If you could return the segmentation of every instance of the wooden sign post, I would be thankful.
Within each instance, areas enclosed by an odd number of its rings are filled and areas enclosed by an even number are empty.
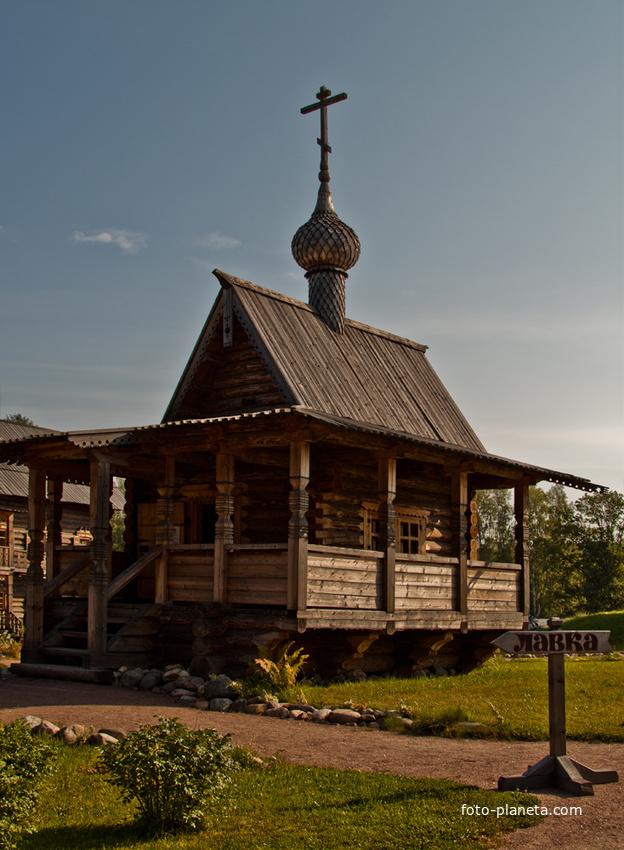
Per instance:
[[[551,787],[558,787],[576,796],[594,795],[593,784],[603,784],[620,781],[617,772],[608,770],[593,770],[567,757],[566,743],[564,654],[608,653],[612,651],[608,641],[610,631],[581,632],[557,630],[562,620],[553,618],[547,622],[553,631],[528,631],[508,632],[491,642],[511,655],[548,655],[550,753],[520,776],[500,776],[498,783],[499,790],[526,790]]]

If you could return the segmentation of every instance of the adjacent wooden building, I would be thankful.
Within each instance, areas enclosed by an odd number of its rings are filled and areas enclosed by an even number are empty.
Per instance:
[[[221,289],[161,423],[128,429],[25,436],[0,446],[0,457],[29,467],[30,536],[24,660],[77,660],[86,666],[113,667],[123,663],[188,662],[201,675],[226,670],[239,674],[262,646],[294,639],[311,654],[311,665],[325,676],[351,670],[408,673],[435,663],[460,671],[470,669],[490,653],[490,640],[502,630],[522,628],[529,614],[528,487],[544,479],[586,490],[599,489],[585,479],[488,454],[433,369],[422,345],[346,318],[344,281],[360,253],[357,237],[336,215],[331,198],[324,146],[316,211],[293,239],[293,253],[309,280],[309,304],[215,270]],[[46,494],[67,482],[89,486],[91,545],[87,557],[59,552],[45,580],[43,571]],[[479,489],[512,488],[515,494],[516,558],[511,564],[480,562],[475,540]],[[112,476],[125,478],[126,506],[125,553],[111,554],[109,521]]]

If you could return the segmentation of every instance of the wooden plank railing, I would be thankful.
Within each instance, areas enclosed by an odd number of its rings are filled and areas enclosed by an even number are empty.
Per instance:
[[[0,609],[0,630],[7,630],[14,633],[20,632],[22,625],[22,621],[9,609]]]
[[[67,567],[58,575],[53,579],[44,585],[43,593],[44,599],[56,592],[61,587],[81,573],[91,562],[91,553],[88,551]]]
[[[163,554],[163,546],[159,544],[151,549],[131,565],[112,581],[109,583],[107,591],[107,599],[109,600],[122,590],[129,582],[135,578],[150,564],[158,557]]]

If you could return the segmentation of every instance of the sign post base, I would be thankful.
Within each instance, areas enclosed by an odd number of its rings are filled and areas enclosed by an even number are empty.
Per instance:
[[[559,756],[548,755],[530,768],[524,774],[517,776],[501,776],[498,781],[498,790],[526,790],[553,787],[560,788],[575,796],[590,796],[594,794],[593,785],[619,782],[618,771],[606,770],[594,770],[577,762],[565,755]]]

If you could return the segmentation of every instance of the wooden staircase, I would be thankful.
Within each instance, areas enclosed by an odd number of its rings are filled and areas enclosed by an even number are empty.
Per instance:
[[[147,667],[153,664],[157,656],[160,627],[159,615],[163,606],[152,603],[137,603],[115,602],[108,604],[106,630],[107,635],[106,652],[106,667],[113,669],[122,665]],[[51,663],[82,665],[89,660],[87,620],[87,602],[83,599],[44,636],[40,652]],[[54,617],[54,603],[49,613]]]

